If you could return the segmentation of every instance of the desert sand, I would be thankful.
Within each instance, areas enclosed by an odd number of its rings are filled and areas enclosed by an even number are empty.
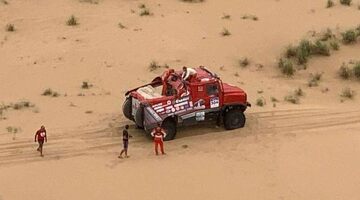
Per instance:
[[[287,45],[297,43],[314,31],[318,33],[330,28],[337,33],[359,25],[360,13],[356,1],[350,6],[342,6],[337,0],[334,7],[326,8],[325,0],[209,0],[199,3],[189,3],[178,0],[109,0],[89,1],[67,0],[27,0],[23,1],[7,0],[8,4],[0,2],[0,103],[7,105],[21,101],[29,101],[34,106],[17,110],[8,109],[2,113],[0,121],[0,200],[35,199],[39,200],[158,199],[307,199],[327,200],[332,199],[356,200],[360,198],[360,82],[354,79],[343,80],[336,74],[342,63],[351,60],[360,60],[360,42],[349,45],[341,45],[339,51],[332,51],[329,57],[316,56],[310,59],[306,70],[300,70],[292,77],[283,76],[277,66],[277,62]],[[148,67],[152,60],[179,70],[183,65],[196,67],[202,64],[220,75],[223,80],[243,88],[253,106],[246,111],[247,121],[245,128],[229,131],[211,125],[180,128],[176,139],[165,143],[167,155],[156,157],[153,152],[153,144],[144,134],[122,115],[121,107],[127,90],[150,81],[156,76],[161,74],[164,68],[149,71]],[[130,140],[129,159],[117,159],[121,146],[121,133],[125,124],[131,124],[130,132],[134,137]],[[33,141],[34,133],[42,124],[48,129],[48,141],[44,148],[45,157],[41,158],[36,150],[37,144]],[[283,100],[285,96],[300,86],[304,92],[299,104],[292,104]],[[316,72],[324,73],[318,87],[307,87],[309,75]],[[344,87],[349,87],[356,92],[353,99],[345,99],[339,96]],[[41,95],[48,87],[60,95],[54,98]],[[151,16],[138,16],[141,11],[140,4],[145,4],[150,11]],[[66,21],[73,14],[78,20],[78,26],[67,26]],[[248,67],[239,67],[238,60],[245,57],[251,61]],[[255,106],[257,98],[264,98],[266,103],[263,107]],[[5,30],[6,24],[14,24],[15,32],[9,32]],[[242,19],[243,15],[255,15],[259,20]],[[220,33],[225,27],[232,35],[223,37]],[[93,86],[88,89],[81,89],[84,80]],[[17,133],[10,132],[8,127],[17,128]],[[279,99],[274,106],[271,97]],[[230,19],[222,19],[225,14],[230,15]]]

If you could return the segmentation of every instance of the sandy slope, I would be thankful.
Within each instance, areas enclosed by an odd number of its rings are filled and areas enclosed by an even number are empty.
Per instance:
[[[336,72],[342,62],[360,58],[360,43],[350,46],[342,46],[340,51],[332,53],[331,57],[311,59],[307,71],[301,71],[293,78],[284,78],[276,69],[276,61],[285,46],[308,36],[310,31],[321,31],[328,27],[340,31],[358,24],[360,13],[355,4],[351,7],[337,6],[326,10],[324,1],[266,0],[257,1],[233,0],[211,0],[198,4],[183,3],[176,0],[139,1],[121,0],[103,0],[97,4],[81,3],[75,0],[49,1],[41,0],[9,1],[9,5],[0,5],[0,27],[13,22],[17,30],[11,33],[0,30],[0,102],[9,103],[25,99],[35,104],[35,108],[5,112],[6,120],[0,120],[0,199],[151,199],[354,199],[359,199],[360,178],[359,139],[360,123],[359,96],[341,103],[339,94],[343,88],[348,86],[360,93],[360,83],[354,80],[344,81],[337,77]],[[251,102],[262,96],[268,101],[265,107],[253,107],[247,111],[248,123],[244,129],[227,132],[213,127],[182,128],[176,140],[166,143],[167,157],[153,157],[152,143],[144,137],[142,132],[131,127],[134,138],[131,142],[131,159],[119,160],[115,157],[120,149],[120,133],[124,124],[129,123],[120,113],[125,90],[147,82],[163,70],[149,72],[148,65],[152,60],[175,67],[204,65],[219,73],[225,81],[238,85],[247,91]],[[33,142],[33,133],[41,124],[45,124],[49,132],[49,142],[45,147],[46,158],[39,158]],[[274,96],[280,100],[297,87],[302,87],[306,94],[299,105],[291,105],[281,101],[273,108],[269,97]],[[325,72],[319,87],[306,88],[309,73]],[[139,17],[139,3],[145,3],[154,15],[149,17]],[[65,21],[72,14],[79,18],[80,25],[76,27],[65,26]],[[243,56],[250,58],[251,66],[241,70],[236,61]],[[51,88],[62,95],[55,98],[40,96],[46,88]],[[15,141],[5,128],[9,126],[20,127],[22,131],[16,135]],[[259,17],[258,21],[240,19],[245,14],[253,14]],[[83,81],[91,82],[95,86],[88,90],[80,89]],[[221,38],[220,32],[226,27],[233,35]],[[221,19],[224,13],[232,15],[230,20]],[[122,30],[118,26],[119,21],[128,28]],[[265,67],[258,70],[255,64],[261,64]],[[322,93],[323,88],[329,88],[329,92]]]

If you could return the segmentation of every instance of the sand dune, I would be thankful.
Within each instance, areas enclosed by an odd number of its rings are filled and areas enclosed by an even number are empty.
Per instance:
[[[337,74],[342,63],[360,59],[360,42],[350,45],[340,45],[340,51],[332,51],[329,57],[316,56],[310,59],[305,70],[300,70],[291,78],[282,75],[276,64],[286,47],[330,27],[336,35],[359,24],[360,11],[355,0],[349,8],[336,1],[334,7],[326,8],[326,1],[264,0],[259,1],[231,0],[210,0],[200,3],[186,3],[179,0],[133,1],[100,0],[97,4],[72,0],[53,1],[37,0],[18,1],[7,0],[8,4],[0,3],[0,37],[0,105],[7,105],[21,101],[28,101],[35,106],[17,110],[7,109],[0,117],[0,200],[33,199],[185,199],[359,199],[360,173],[359,145],[360,117],[360,82],[354,78],[343,81]],[[224,81],[237,85],[247,91],[249,100],[255,105],[247,111],[247,123],[245,128],[228,132],[212,126],[181,127],[176,139],[165,144],[168,155],[160,157],[153,156],[153,144],[148,138],[122,115],[121,109],[125,91],[149,81],[162,72],[163,68],[150,72],[148,66],[152,60],[178,69],[183,66],[206,66],[220,75]],[[121,146],[121,132],[124,124],[131,124],[130,131],[134,137],[130,143],[130,159],[117,159]],[[45,146],[45,158],[39,156],[32,136],[42,123],[48,128],[49,141]],[[305,94],[300,100],[300,104],[292,104],[283,100],[286,95],[301,87]],[[318,87],[307,87],[310,73],[324,73]],[[356,92],[353,99],[340,98],[340,94],[344,87],[349,87]],[[79,25],[72,27],[66,25],[66,21],[72,14],[78,19]],[[152,16],[140,16],[139,4],[145,4]],[[40,95],[48,88],[58,93],[58,98]],[[250,64],[246,68],[239,67],[238,60],[245,57],[249,58]],[[266,103],[263,107],[255,106],[257,98],[263,98]],[[9,32],[5,30],[6,24],[14,24],[15,32]],[[94,85],[87,90],[81,87],[84,81]],[[18,128],[18,134],[9,133],[7,127]],[[226,37],[220,36],[224,28],[232,34]],[[257,20],[241,19],[245,16],[256,16]],[[271,103],[271,97],[275,97],[279,102]],[[221,19],[225,15],[231,19]]]

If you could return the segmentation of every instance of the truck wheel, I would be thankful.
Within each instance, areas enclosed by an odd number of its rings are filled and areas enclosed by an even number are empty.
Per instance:
[[[230,130],[236,129],[239,128],[244,127],[246,119],[244,114],[241,110],[237,109],[232,110],[228,111],[225,115],[224,121],[224,125],[225,129]]]
[[[176,123],[175,121],[171,119],[168,119],[164,121],[161,126],[165,131],[167,135],[166,136],[164,139],[164,141],[174,140],[173,139],[175,138],[177,130]]]
[[[141,107],[136,111],[135,118],[135,122],[138,128],[142,128],[140,129],[144,128],[143,123],[143,108]]]
[[[126,118],[130,120],[134,120],[132,114],[132,104],[131,99],[129,96],[125,101],[122,108],[123,109],[123,113]]]

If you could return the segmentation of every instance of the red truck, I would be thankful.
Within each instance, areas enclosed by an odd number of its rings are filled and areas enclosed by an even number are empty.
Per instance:
[[[167,133],[165,140],[171,140],[175,138],[178,126],[185,126],[192,125],[204,122],[213,121],[220,125],[222,122],[226,130],[230,130],[240,128],[245,125],[245,119],[244,111],[252,105],[247,102],[247,95],[243,90],[238,87],[222,82],[218,76],[202,66],[195,69],[196,74],[186,81],[182,77],[182,71],[175,71],[171,69],[166,70],[161,76],[157,77],[150,83],[133,89],[126,92],[126,99],[123,105],[123,113],[125,117],[133,121],[140,128],[144,128],[145,132],[149,135],[152,129],[159,123],[164,128]]]

